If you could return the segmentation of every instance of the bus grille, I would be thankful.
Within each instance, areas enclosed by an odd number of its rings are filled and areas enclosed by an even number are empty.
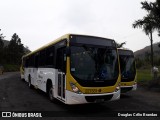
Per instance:
[[[89,102],[103,101],[108,101],[114,96],[112,95],[105,95],[101,96],[85,96],[86,101]]]

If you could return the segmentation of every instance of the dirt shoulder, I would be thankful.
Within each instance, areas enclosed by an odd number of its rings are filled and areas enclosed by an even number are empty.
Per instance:
[[[16,71],[18,72],[5,72],[1,75],[0,76],[0,80],[6,79],[18,74],[20,74],[20,72]]]

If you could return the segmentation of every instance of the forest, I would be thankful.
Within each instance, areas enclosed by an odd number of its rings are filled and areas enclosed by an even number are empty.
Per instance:
[[[19,67],[21,63],[21,57],[28,52],[29,52],[29,50],[25,48],[21,41],[21,39],[15,32],[12,36],[10,41],[6,41],[5,38],[5,37],[1,32],[0,35],[0,65],[2,65],[3,66],[5,71],[15,71],[19,70]]]

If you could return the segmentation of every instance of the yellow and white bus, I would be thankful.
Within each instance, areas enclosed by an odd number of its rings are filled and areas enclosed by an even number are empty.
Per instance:
[[[119,72],[120,70],[119,65],[118,52],[116,46],[115,41],[110,39],[98,37],[82,35],[67,34],[48,44],[22,57],[21,78],[28,82],[28,86],[37,88],[47,93],[51,101],[57,99],[61,101],[66,104],[76,104],[91,103],[109,101],[116,100],[120,98],[120,79],[121,77]]]
[[[137,82],[136,77],[137,79],[136,69],[135,60],[133,51],[125,49],[118,49],[120,63],[121,73],[121,93],[126,93],[124,92],[132,91],[137,89]]]

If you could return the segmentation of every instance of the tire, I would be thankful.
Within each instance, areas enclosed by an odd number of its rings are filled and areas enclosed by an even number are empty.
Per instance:
[[[48,89],[48,96],[50,101],[53,102],[55,101],[55,99],[53,91],[53,87],[50,86]]]

